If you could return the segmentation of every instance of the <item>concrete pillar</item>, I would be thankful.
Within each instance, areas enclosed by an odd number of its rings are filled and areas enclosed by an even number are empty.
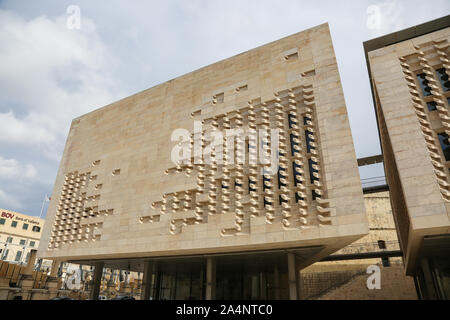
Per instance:
[[[55,277],[56,279],[57,275],[58,269],[60,263],[61,262],[57,260],[53,260],[52,263],[50,277]]]
[[[206,270],[206,300],[214,300],[216,297],[216,262],[215,258],[211,257],[207,257]]]
[[[28,263],[25,269],[24,274],[31,275],[32,275],[34,267],[36,260],[36,258],[37,250],[33,249],[30,251],[30,255]]]
[[[27,265],[21,278],[21,287],[23,292],[23,296],[22,294],[24,300],[31,300],[32,298],[32,291],[34,283],[33,274],[33,268],[36,260],[36,256],[37,250],[31,250],[30,255],[29,261]]]
[[[298,300],[299,296],[298,287],[298,275],[299,275],[296,263],[296,261],[294,253],[290,252],[287,255],[288,270],[289,292],[289,299],[292,300]]]
[[[430,269],[429,260],[426,258],[422,258],[420,261],[420,265],[422,269],[423,275],[423,283],[425,287],[425,294],[423,295],[426,300],[438,300],[439,298],[438,294],[433,282],[433,277],[432,273]]]
[[[275,266],[274,269],[274,286],[275,296],[275,300],[280,300],[280,278],[279,273],[278,266]]]
[[[144,264],[144,269],[142,282],[141,291],[141,300],[149,300],[150,298],[152,286],[153,263],[152,261],[151,261],[145,261]]]
[[[95,265],[93,280],[92,286],[90,294],[90,300],[98,300],[99,292],[100,294],[100,289],[101,279],[103,274],[103,270],[104,262],[102,261],[100,262],[96,262]]]
[[[153,295],[153,296],[155,300],[159,300],[160,298],[161,280],[161,273],[160,266],[157,261],[154,266],[155,280],[155,291]]]
[[[58,276],[57,277],[58,270],[60,263],[61,262],[57,260],[53,260],[51,268],[49,278],[48,276],[46,287],[49,291],[49,299],[51,299],[55,297],[57,297],[58,293],[59,288],[60,289],[59,285]]]
[[[204,280],[204,269],[202,268],[200,268],[200,280],[199,284],[201,292],[200,294],[201,296],[202,301],[204,298],[205,300],[205,296],[203,294],[204,290],[203,292]]]
[[[260,287],[260,292],[259,299],[265,300],[266,298],[267,300],[267,287],[266,276],[265,272],[261,272],[259,273]]]

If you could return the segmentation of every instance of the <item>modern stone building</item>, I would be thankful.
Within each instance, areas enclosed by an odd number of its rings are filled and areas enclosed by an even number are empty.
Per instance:
[[[30,250],[39,248],[38,247],[45,221],[44,219],[15,212],[4,209],[0,209],[0,260],[7,261],[19,264],[27,264],[30,256]]]
[[[136,94],[73,120],[56,180],[39,251],[39,257],[96,266],[94,298],[98,295],[98,287],[103,267],[144,272],[143,299],[257,299],[298,298],[298,271],[338,250],[368,233],[368,224],[351,132],[328,24],[323,24],[216,63]],[[175,147],[184,149],[180,162],[171,162]],[[210,131],[223,133],[224,140],[210,142]],[[270,155],[278,164],[273,172],[273,161],[261,163],[261,155]],[[187,140],[170,140],[186,130],[190,132]],[[269,136],[253,134],[260,129],[274,129]],[[223,164],[218,160],[223,153]]]
[[[428,299],[450,299],[450,144],[448,139],[450,132],[450,60],[450,15],[436,20],[375,39],[364,43],[384,160],[387,179],[389,186],[393,211],[405,262],[406,274],[413,275],[421,298]]]

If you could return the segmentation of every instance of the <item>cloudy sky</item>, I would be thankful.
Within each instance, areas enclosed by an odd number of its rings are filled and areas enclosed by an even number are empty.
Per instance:
[[[127,96],[220,60],[325,22],[330,26],[344,90],[357,156],[362,157],[381,153],[378,138],[362,44],[366,40],[440,17],[450,13],[450,0],[408,1],[361,1],[245,0],[123,1],[0,0],[0,207],[33,215],[39,215],[44,197],[52,192],[53,186],[71,119]],[[67,20],[71,17],[67,10],[70,5],[79,6],[81,13],[80,29],[68,28]],[[360,170],[362,178],[383,175],[382,167],[378,165]],[[378,11],[380,24],[374,23],[373,17]]]

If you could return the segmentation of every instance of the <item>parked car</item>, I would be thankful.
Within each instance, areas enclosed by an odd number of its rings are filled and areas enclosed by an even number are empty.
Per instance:
[[[98,300],[108,300],[108,298],[107,297],[103,295],[99,295],[98,298]]]

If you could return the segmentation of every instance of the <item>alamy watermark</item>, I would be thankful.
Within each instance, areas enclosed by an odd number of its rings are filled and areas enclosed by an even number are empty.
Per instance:
[[[366,283],[366,285],[369,290],[373,290],[376,289],[380,290],[381,288],[381,270],[379,266],[375,265],[370,265],[367,269],[366,273],[371,275],[367,278]]]
[[[201,121],[194,121],[194,132],[192,136],[188,129],[179,128],[173,131],[171,137],[171,141],[178,143],[172,148],[171,155],[171,160],[177,166],[197,164],[216,165],[223,165],[246,164],[246,153],[248,153],[248,165],[263,165],[263,174],[272,175],[278,173],[279,155],[279,129],[254,129],[242,127],[222,130],[212,129],[203,131]]]
[[[77,30],[81,29],[81,10],[79,6],[75,5],[69,5],[66,10],[66,12],[68,15],[66,22],[66,25],[68,29],[72,30],[76,29]]]

